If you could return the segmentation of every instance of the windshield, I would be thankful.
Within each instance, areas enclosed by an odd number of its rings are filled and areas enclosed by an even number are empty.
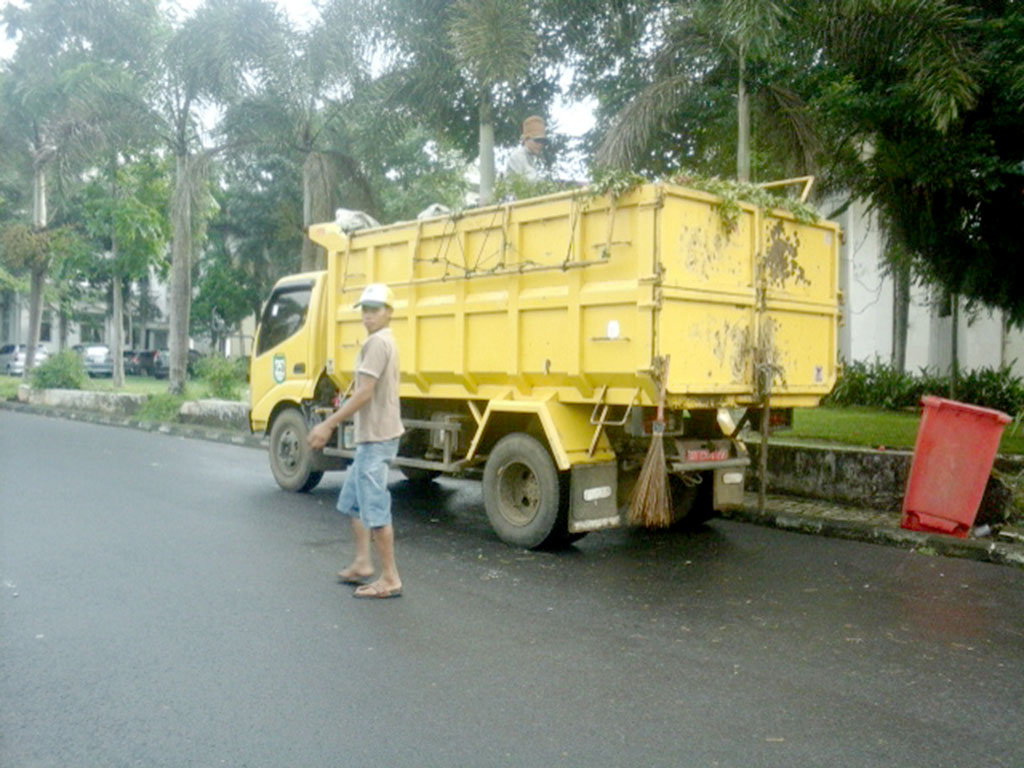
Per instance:
[[[260,355],[279,344],[300,330],[305,322],[313,284],[302,284],[279,287],[272,295],[264,309],[260,324],[258,343],[256,354]]]

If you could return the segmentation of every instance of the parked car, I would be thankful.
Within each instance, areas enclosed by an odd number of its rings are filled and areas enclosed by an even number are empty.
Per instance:
[[[132,353],[130,364],[126,362],[126,373],[130,373],[134,375],[153,376],[153,360],[157,350],[137,350]]]
[[[170,357],[170,351],[167,349],[161,349],[156,352],[153,357],[153,377],[160,379],[169,377]],[[188,349],[187,372],[188,375],[194,375],[196,365],[203,355],[196,350]]]
[[[20,376],[24,374],[27,355],[27,344],[7,344],[0,347],[0,371],[7,375]],[[36,349],[34,364],[38,365],[46,360],[50,354],[43,345],[39,344]]]
[[[109,347],[105,345],[96,344],[80,345],[74,345],[73,349],[80,357],[87,374],[91,377],[112,376],[113,372],[113,359]]]
[[[169,377],[170,353],[169,349],[162,349],[155,351],[152,357],[152,375],[158,379],[163,379]]]

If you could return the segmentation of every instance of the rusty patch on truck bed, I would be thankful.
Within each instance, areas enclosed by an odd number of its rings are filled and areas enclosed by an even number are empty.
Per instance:
[[[711,265],[719,265],[722,253],[729,244],[728,234],[723,232],[717,224],[717,219],[709,213],[704,224],[682,224],[679,229],[678,238],[678,251],[680,263],[684,270],[705,280],[709,279],[712,273]]]
[[[715,332],[713,351],[717,358],[724,364],[727,351],[733,352],[728,361],[730,368],[731,382],[736,383],[744,383],[749,376],[750,366],[750,358],[748,352],[750,345],[750,328],[745,324],[731,325],[727,323],[723,329]]]
[[[799,284],[810,285],[803,268],[798,261],[800,242],[799,231],[794,231],[791,236],[787,235],[782,221],[777,221],[769,230],[769,242],[764,254],[763,265],[765,276],[769,283],[779,287],[784,286],[785,282],[792,278]]]

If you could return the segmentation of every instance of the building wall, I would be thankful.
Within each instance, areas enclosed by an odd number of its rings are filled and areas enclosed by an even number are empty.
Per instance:
[[[875,215],[859,200],[834,219],[842,226],[844,235],[840,258],[840,288],[843,297],[839,349],[842,360],[870,362],[876,359],[889,363],[893,353],[894,283],[884,270],[884,240]],[[968,311],[965,301],[960,301],[957,350],[961,370],[1009,365],[1015,374],[1024,377],[1024,331],[1005,327],[1002,311],[983,307]],[[934,288],[914,285],[911,290],[905,368],[912,373],[924,368],[941,373],[950,371],[952,359],[952,318]],[[826,212],[838,208],[837,201],[829,201],[820,207]]]

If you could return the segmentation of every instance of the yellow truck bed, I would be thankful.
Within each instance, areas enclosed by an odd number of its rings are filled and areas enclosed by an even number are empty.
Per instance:
[[[385,282],[395,290],[396,304],[392,327],[402,355],[402,397],[482,400],[553,399],[563,403],[654,404],[658,387],[650,373],[658,358],[671,357],[666,387],[669,407],[679,409],[749,405],[758,402],[757,370],[771,371],[773,407],[812,406],[831,390],[836,376],[839,230],[832,222],[801,223],[787,213],[745,205],[733,230],[724,226],[717,197],[671,184],[645,184],[615,200],[580,190],[345,234],[334,222],[311,227],[310,237],[328,250],[327,370],[340,388],[347,385],[364,332],[354,304],[366,283]]]

